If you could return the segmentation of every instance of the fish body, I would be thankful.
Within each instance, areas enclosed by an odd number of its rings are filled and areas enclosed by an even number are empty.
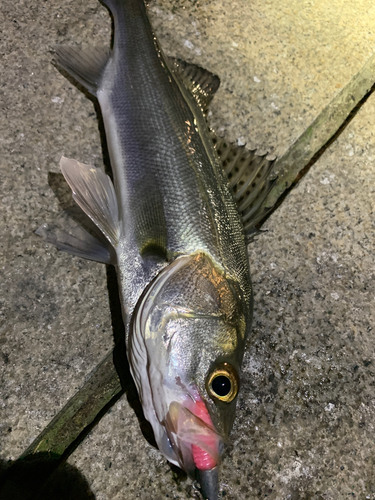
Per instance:
[[[207,132],[207,126],[201,110],[193,97],[170,69],[158,45],[148,20],[143,2],[136,0],[103,2],[111,7],[116,25],[113,51],[96,91],[103,116],[114,178],[115,188],[119,201],[121,233],[117,250],[121,287],[127,315],[132,312],[144,287],[155,274],[155,265],[145,266],[148,254],[160,253],[164,264],[179,256],[203,252],[240,284],[245,300],[249,301],[251,294],[247,253],[244,240],[242,223],[225,175]]]
[[[163,424],[173,401],[185,404],[186,387],[176,397],[176,381],[181,379],[186,386],[195,385],[205,391],[206,376],[217,364],[229,361],[239,371],[245,339],[251,322],[251,289],[248,262],[242,223],[225,175],[208,134],[206,121],[198,104],[183,84],[169,68],[150,26],[143,2],[131,0],[127,2],[107,2],[114,16],[115,34],[113,52],[98,86],[97,95],[103,115],[120,212],[120,234],[117,249],[117,264],[128,342],[129,362],[140,394],[146,418],[152,423],[159,447],[170,461],[189,470],[193,466],[173,450],[176,446]],[[130,327],[134,311],[141,295],[164,267],[168,290],[161,291],[163,306],[153,303],[151,319],[162,312],[164,329],[157,318],[152,326],[137,329]],[[234,408],[223,408],[228,417],[223,418],[209,398],[203,397],[212,408],[211,418],[218,435],[228,436],[234,416]],[[171,263],[180,268],[176,275],[171,273]]]
[[[77,202],[101,230],[113,248],[95,259],[114,263],[117,269],[127,341],[127,355],[146,418],[150,421],[160,450],[168,460],[200,479],[204,495],[211,500],[217,499],[217,472],[221,452],[233,424],[242,358],[252,319],[252,290],[243,224],[234,195],[209,134],[201,103],[193,94],[177,65],[163,55],[149,22],[143,0],[103,0],[114,18],[114,43],[110,52],[93,49],[86,52],[71,48],[57,48],[56,62],[98,98],[103,118],[114,182],[100,170],[66,158],[61,160],[61,168]],[[80,255],[94,253],[92,240],[85,248],[71,252]]]

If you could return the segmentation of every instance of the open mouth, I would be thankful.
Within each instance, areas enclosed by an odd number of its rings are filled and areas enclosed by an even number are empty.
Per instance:
[[[222,439],[214,427],[210,416],[204,402],[197,394],[194,398],[187,397],[183,403],[174,401],[170,403],[165,426],[171,442],[179,461],[181,467],[189,473],[193,475],[195,469],[202,471],[210,470],[214,468],[219,464],[220,458],[220,451]]]
[[[179,464],[183,469],[198,481],[201,487],[201,491],[205,499],[212,500],[217,500],[219,487],[218,472],[223,440],[213,425],[210,415],[204,402],[198,394],[194,394],[194,398],[191,394],[181,403],[174,401],[170,403],[165,425],[172,446],[178,458]]]

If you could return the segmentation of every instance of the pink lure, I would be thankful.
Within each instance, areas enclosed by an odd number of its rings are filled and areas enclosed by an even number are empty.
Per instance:
[[[200,470],[209,470],[214,468],[217,464],[214,458],[206,451],[197,445],[192,444],[192,449],[193,459],[196,466]],[[212,421],[205,405],[202,400],[197,400],[192,408],[192,412],[199,418],[209,426],[213,427]],[[216,436],[213,434],[208,436],[204,435],[201,436],[201,439],[207,446],[210,449],[217,450],[217,441]]]

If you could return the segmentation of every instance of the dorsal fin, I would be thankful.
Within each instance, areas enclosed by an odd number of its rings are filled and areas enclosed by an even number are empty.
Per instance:
[[[219,77],[208,71],[194,64],[186,62],[180,59],[168,57],[169,66],[171,71],[178,75],[188,89],[189,89],[204,112],[206,112],[209,104],[219,87],[220,83]]]
[[[216,136],[214,132],[210,130],[210,135],[227,176],[243,222],[245,234],[248,239],[252,238],[254,234],[258,232],[255,226],[264,218],[272,207],[264,210],[262,206],[276,179],[269,179],[275,160],[267,160],[267,154],[261,156],[256,154],[256,150],[251,151],[242,146],[231,143],[222,138]]]
[[[227,176],[243,222],[245,234],[248,240],[252,239],[260,231],[255,227],[267,214],[272,208],[263,209],[262,206],[275,181],[270,179],[270,175],[275,160],[268,160],[266,155],[257,155],[255,150],[251,151],[242,146],[231,143],[217,136],[211,129],[209,133]],[[169,57],[168,61],[171,71],[175,73],[194,96],[205,114],[209,105],[220,84],[220,79],[215,75],[200,67],[176,58]]]

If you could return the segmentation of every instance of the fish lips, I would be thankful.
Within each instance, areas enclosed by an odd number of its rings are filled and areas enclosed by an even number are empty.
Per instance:
[[[201,398],[188,398],[182,403],[175,401],[170,403],[166,419],[164,423],[167,434],[178,459],[179,464],[188,474],[199,482],[203,496],[209,500],[216,500],[218,496],[219,483],[218,476],[220,456],[224,447],[223,438],[217,431],[214,426],[205,404]]]

